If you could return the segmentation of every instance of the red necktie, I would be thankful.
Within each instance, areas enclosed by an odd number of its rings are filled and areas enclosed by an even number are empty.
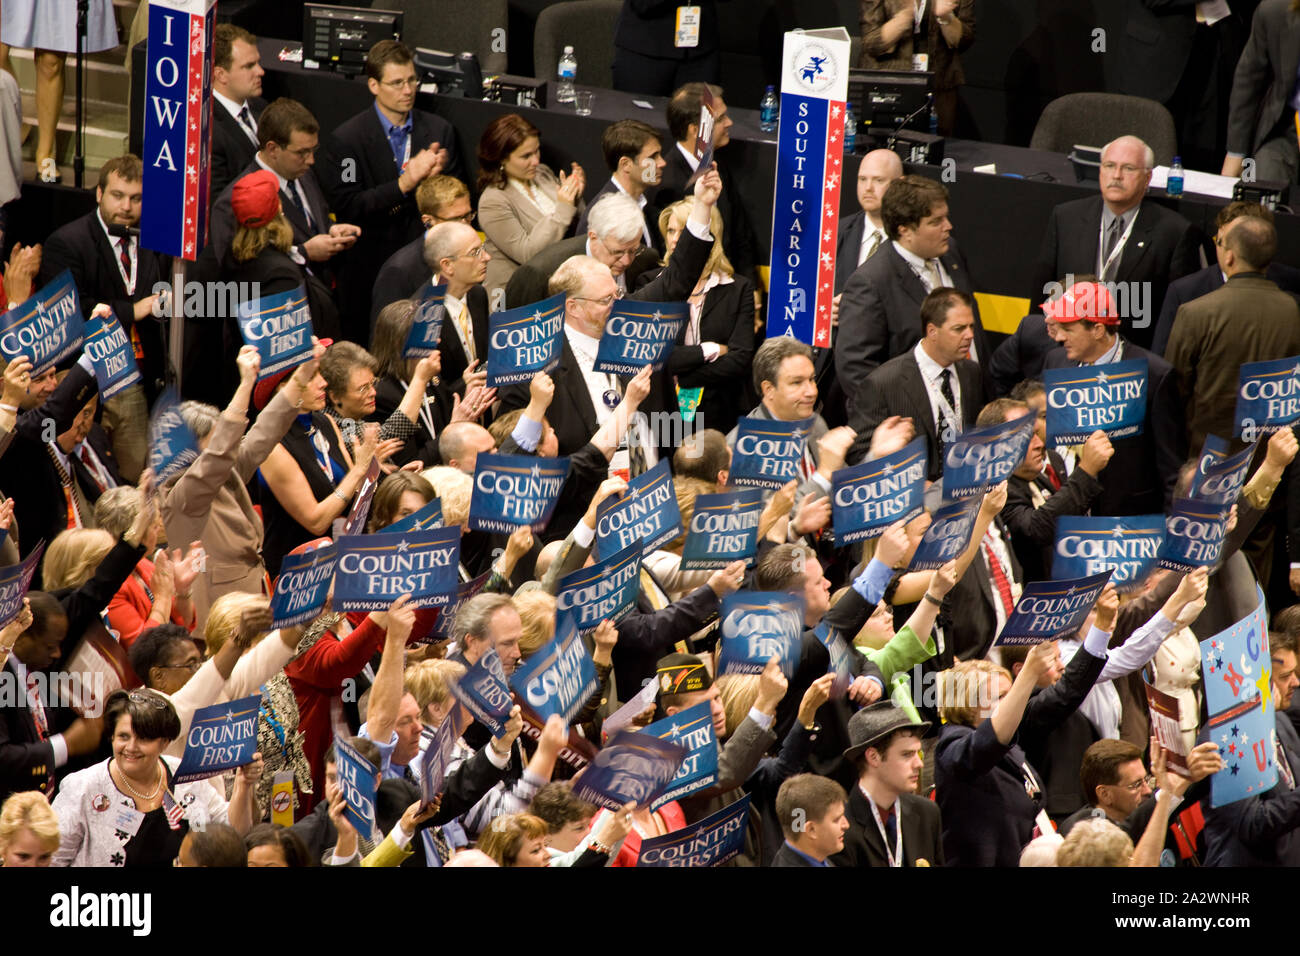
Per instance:
[[[1053,491],[1059,490],[1061,486],[1061,480],[1048,460],[1045,464],[1045,474]]]
[[[83,443],[80,447],[80,459],[90,475],[92,480],[101,493],[106,490],[104,485],[101,480],[97,464],[93,460],[88,447]]]
[[[119,255],[125,282],[129,282],[129,278],[131,274],[131,260],[129,252],[129,240],[125,238],[119,238],[118,242],[119,246]]]
[[[991,538],[986,535],[983,545],[984,552],[992,581],[1003,605],[1006,615],[1010,616],[1014,609],[1014,604],[1010,582],[1001,563],[998,559],[991,544]]]

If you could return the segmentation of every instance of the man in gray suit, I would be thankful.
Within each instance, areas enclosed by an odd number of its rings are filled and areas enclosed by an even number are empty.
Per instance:
[[[863,400],[860,391],[867,376],[883,363],[912,349],[923,334],[917,315],[927,294],[940,287],[955,288],[968,294],[974,293],[965,263],[951,238],[947,190],[940,184],[920,176],[908,175],[891,182],[882,199],[881,212],[885,230],[891,240],[854,272],[841,295],[835,353],[836,376],[845,394],[849,423],[853,422]],[[981,362],[991,354],[976,310],[974,314],[972,352]]]
[[[1256,161],[1255,180],[1295,183],[1300,175],[1300,153],[1293,121],[1292,100],[1300,57],[1300,14],[1289,0],[1264,0],[1257,8],[1252,22],[1250,36],[1238,61],[1230,98],[1227,134],[1227,152],[1221,172],[1226,176],[1241,176],[1245,157],[1250,156]]]

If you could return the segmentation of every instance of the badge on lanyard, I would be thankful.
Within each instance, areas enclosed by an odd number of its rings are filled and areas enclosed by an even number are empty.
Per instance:
[[[912,70],[918,72],[925,72],[928,68],[928,53],[918,53],[912,55]]]
[[[701,7],[696,5],[677,7],[676,14],[675,47],[680,48],[697,48],[699,44],[701,17]]]

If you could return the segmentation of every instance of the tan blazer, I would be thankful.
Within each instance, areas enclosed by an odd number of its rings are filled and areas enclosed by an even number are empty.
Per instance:
[[[209,607],[220,595],[238,591],[263,594],[266,572],[260,555],[264,529],[244,486],[291,425],[297,411],[282,391],[274,396],[245,436],[247,417],[223,412],[214,426],[206,449],[180,477],[163,490],[161,507],[168,542],[174,547],[184,547],[194,540],[201,540],[207,555],[206,569],[194,581],[193,597],[198,621],[195,633],[202,633]]]
[[[535,182],[536,187],[556,203],[553,215],[544,218],[539,210],[520,190],[508,185],[504,190],[490,185],[480,196],[478,211],[479,224],[487,238],[485,245],[492,258],[488,265],[484,285],[488,292],[490,307],[494,312],[504,307],[504,287],[516,269],[547,247],[564,238],[575,218],[586,205],[582,200],[575,206],[556,199],[559,179],[547,166],[538,166]]]

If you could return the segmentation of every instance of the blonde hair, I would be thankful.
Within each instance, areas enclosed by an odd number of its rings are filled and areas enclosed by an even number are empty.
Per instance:
[[[1057,854],[1064,840],[1059,834],[1052,832],[1035,838],[1028,843],[1022,851],[1019,860],[1019,867],[1057,867]]]
[[[473,485],[473,478],[457,469],[447,466],[436,466],[423,471],[423,476],[433,488],[441,502],[444,526],[450,527],[464,524],[468,518]]]
[[[941,673],[939,712],[943,722],[974,727],[979,722],[983,704],[993,701],[994,695],[990,689],[991,681],[994,677],[1001,676],[1012,682],[1012,677],[1008,670],[986,659],[959,661],[950,669]]]
[[[723,674],[715,680],[724,709],[728,734],[734,733],[746,717],[756,701],[760,684],[760,674]]]
[[[555,636],[556,601],[554,596],[542,590],[532,589],[512,598],[515,607],[521,617],[522,629],[520,641],[520,652],[522,657],[527,658],[537,651]]]
[[[241,616],[244,610],[258,606],[269,607],[269,600],[263,595],[246,592],[230,592],[220,596],[211,604],[204,628],[204,634],[206,653],[210,657],[216,654],[230,638],[238,632]]]
[[[484,834],[480,838],[477,848],[493,859],[499,866],[510,867],[515,865],[515,860],[527,840],[547,837],[550,831],[545,821],[534,815],[526,813],[504,815],[494,818]]]
[[[59,533],[50,544],[44,555],[42,563],[42,580],[44,588],[49,591],[78,587],[90,580],[99,565],[114,547],[115,539],[108,531],[92,528],[69,529]]]
[[[52,851],[57,850],[60,842],[59,820],[44,795],[38,791],[25,791],[11,795],[0,808],[0,856],[5,853],[13,839],[24,829],[30,830],[41,843],[43,848]]]
[[[1062,867],[1128,867],[1134,851],[1134,845],[1128,834],[1107,819],[1086,819],[1075,824],[1056,853],[1056,865]]]
[[[265,225],[258,227],[239,226],[230,247],[231,254],[237,263],[255,259],[269,245],[287,254],[292,246],[292,229],[282,211]]]
[[[723,219],[715,204],[711,209],[709,227],[715,241],[701,275],[706,277],[716,272],[729,276],[735,275],[735,269],[727,257],[723,248]],[[659,215],[658,224],[659,230],[666,243],[668,224],[676,217],[680,229],[684,230],[690,214],[693,200],[682,199],[665,208]],[[664,258],[665,265],[672,256],[669,252]]]
[[[427,659],[408,666],[404,673],[404,689],[417,700],[422,718],[429,706],[443,704],[450,697],[449,685],[450,681],[459,680],[466,672],[466,668],[457,662],[444,659]]]
[[[715,493],[716,486],[709,482],[688,476],[675,476],[673,480],[675,494],[684,530],[682,534],[664,545],[662,549],[680,553],[688,533],[695,509],[696,498],[700,495]]]

